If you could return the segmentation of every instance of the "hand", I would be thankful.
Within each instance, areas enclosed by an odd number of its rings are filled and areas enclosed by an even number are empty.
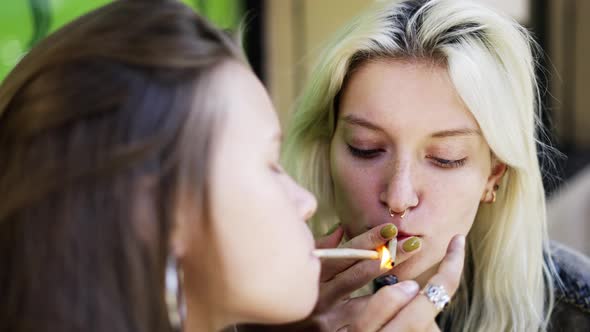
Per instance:
[[[370,332],[377,331],[381,332],[396,331],[440,331],[435,321],[438,311],[425,295],[418,295],[418,284],[413,281],[404,281],[395,285],[383,287],[376,293],[370,297],[365,307],[348,328],[341,329],[342,331],[357,332],[357,331]],[[446,256],[441,263],[437,273],[427,282],[430,284],[443,286],[451,298],[458,288],[463,267],[465,251],[465,236],[458,235],[453,238],[448,248]]]
[[[387,272],[380,269],[380,262],[375,260],[324,260],[322,264],[322,270],[320,278],[320,292],[318,301],[313,312],[306,320],[291,324],[276,326],[241,326],[238,331],[336,331],[351,324],[353,319],[359,315],[368,304],[370,296],[350,299],[350,294],[368,284],[375,278]],[[398,234],[394,224],[382,224],[344,243],[341,247],[373,250],[385,244]],[[339,226],[333,233],[316,241],[316,248],[335,248],[341,242],[343,231]],[[411,252],[404,252],[403,247],[404,241],[400,241],[398,245],[396,263],[401,264],[412,255],[419,251],[419,248]],[[390,231],[381,231],[385,228]]]
[[[322,330],[334,331],[334,327],[349,320],[351,314],[355,313],[354,306],[363,306],[361,299],[350,299],[350,294],[368,284],[374,279],[389,271],[380,269],[380,260],[327,260],[322,262],[320,281],[320,293],[318,302],[314,311],[315,319],[331,321],[321,323],[332,328]],[[341,245],[340,247],[373,250],[385,244],[397,235],[397,228],[392,224],[382,224],[360,235]],[[340,227],[332,234],[316,241],[316,248],[332,248],[337,246],[341,239],[343,231]],[[411,252],[404,252],[403,245],[408,239],[398,242],[396,264],[400,265],[412,255],[418,252],[420,248]],[[319,315],[325,317],[317,317]]]

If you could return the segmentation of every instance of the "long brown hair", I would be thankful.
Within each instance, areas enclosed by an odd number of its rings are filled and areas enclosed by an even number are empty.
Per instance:
[[[227,60],[244,61],[241,53],[231,39],[177,1],[116,1],[78,19],[47,38],[30,51],[6,78],[0,88],[0,331],[167,331],[171,329],[164,298],[164,274],[174,211],[181,189],[190,188],[195,204],[205,216],[207,206],[206,179],[213,134],[219,115],[209,107],[212,99],[221,97],[200,92],[211,77],[212,68]]]

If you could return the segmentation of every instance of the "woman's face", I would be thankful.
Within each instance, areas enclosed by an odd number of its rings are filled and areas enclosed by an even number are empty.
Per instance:
[[[485,195],[486,190],[491,189],[505,166],[494,166],[490,151],[475,120],[456,93],[445,68],[430,62],[381,60],[364,64],[354,72],[347,83],[340,100],[336,131],[331,142],[330,162],[335,194],[335,205],[348,237],[353,237],[385,222],[393,222],[399,229],[398,239],[415,235],[422,239],[421,251],[390,271],[401,279],[416,279],[423,284],[443,257],[450,239],[457,234],[466,235],[472,226],[480,201]],[[399,216],[404,210],[408,210],[404,219]],[[393,218],[389,212],[389,208],[396,214]]]
[[[210,183],[212,206],[212,215],[215,225],[216,241],[221,246],[222,271],[228,271],[231,275],[225,277],[229,282],[224,303],[240,320],[264,322],[283,322],[304,318],[314,307],[318,295],[320,265],[318,259],[312,256],[314,240],[305,222],[315,211],[317,205],[314,197],[291,179],[279,165],[281,135],[279,123],[271,102],[263,86],[250,70],[237,63],[228,63],[223,65],[219,72],[222,88],[228,97],[224,102],[228,111],[223,115],[218,138],[214,146]]]

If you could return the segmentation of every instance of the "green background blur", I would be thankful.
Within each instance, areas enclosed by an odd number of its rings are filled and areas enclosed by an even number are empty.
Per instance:
[[[35,43],[60,27],[87,12],[112,1],[110,0],[1,0],[0,5],[0,82],[19,60]],[[198,12],[207,17],[221,28],[230,29],[237,27],[244,12],[242,0],[181,0]]]

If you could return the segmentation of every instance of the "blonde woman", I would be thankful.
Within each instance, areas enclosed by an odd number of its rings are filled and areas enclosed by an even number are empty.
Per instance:
[[[469,1],[435,0],[429,1],[382,2],[343,29],[324,52],[299,103],[287,136],[285,156],[287,169],[318,197],[319,209],[311,223],[316,233],[323,234],[329,226],[340,223],[341,227],[320,242],[335,246],[344,232],[345,246],[370,247],[384,241],[378,234],[389,222],[397,226],[402,254],[389,274],[402,281],[415,280],[425,291],[401,307],[398,294],[389,299],[378,294],[349,300],[350,293],[380,275],[377,263],[359,262],[345,266],[324,262],[319,302],[313,315],[305,322],[318,330],[393,331],[443,330],[448,331],[586,331],[590,329],[590,294],[588,284],[589,260],[562,248],[550,248],[546,225],[544,191],[538,156],[546,150],[537,140],[539,129],[538,93],[535,78],[534,44],[528,32],[511,19]],[[434,320],[430,310],[415,311],[415,302],[427,300],[438,309],[449,302],[443,295],[453,295],[446,285],[428,282],[439,265],[451,238],[457,234],[467,235],[466,258],[459,289],[445,310]],[[386,285],[391,277],[378,279]]]

